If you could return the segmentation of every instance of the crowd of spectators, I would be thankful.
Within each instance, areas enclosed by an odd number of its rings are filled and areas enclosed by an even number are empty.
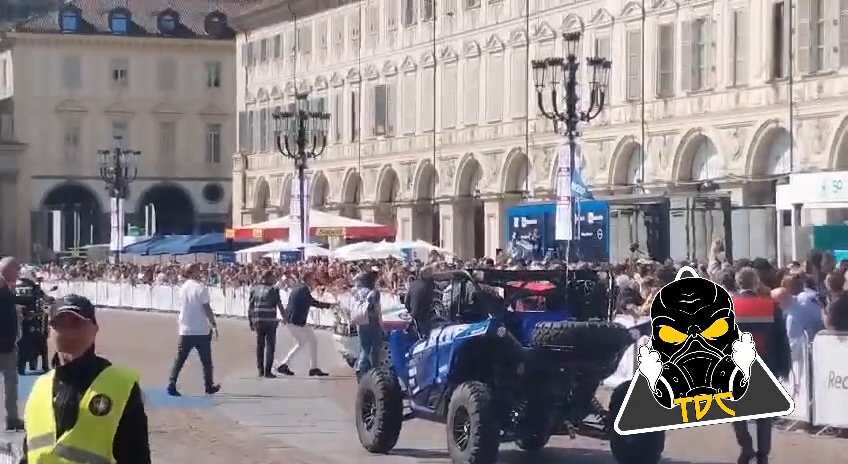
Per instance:
[[[848,261],[836,263],[832,254],[812,250],[803,263],[793,262],[781,267],[763,258],[726,260],[722,240],[715,240],[707,262],[657,262],[636,258],[610,268],[618,290],[615,305],[619,313],[647,316],[654,296],[664,285],[674,280],[679,266],[688,265],[698,270],[702,277],[709,278],[732,293],[754,284],[760,293],[774,298],[786,313],[788,331],[797,337],[799,332],[812,337],[822,322],[832,330],[848,330],[848,297],[845,293]],[[348,262],[315,258],[301,263],[275,263],[269,260],[241,264],[221,263],[200,263],[201,272],[208,285],[230,288],[252,285],[260,281],[266,270],[274,272],[282,288],[292,288],[307,271],[313,273],[323,289],[333,292],[345,292],[354,285],[355,277],[366,269],[377,270],[380,277],[378,287],[382,292],[395,293],[403,292],[411,279],[426,263],[439,268],[456,267],[492,267],[506,269],[520,269],[565,268],[565,263],[555,260],[544,262],[511,259],[503,253],[493,260],[485,258],[471,262],[450,261],[434,252],[427,263],[419,261],[407,262],[395,259],[372,260],[365,262]],[[164,263],[142,265],[129,263],[111,264],[104,262],[78,262],[73,264],[47,265],[42,268],[42,274],[54,279],[124,282],[139,284],[175,285],[180,283],[182,264]],[[578,267],[592,266],[585,262]]]

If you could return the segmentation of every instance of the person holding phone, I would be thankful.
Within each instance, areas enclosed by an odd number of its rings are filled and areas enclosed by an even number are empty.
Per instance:
[[[180,313],[178,318],[179,340],[176,356],[171,371],[167,392],[170,396],[181,396],[177,388],[177,382],[180,372],[192,350],[196,349],[202,365],[205,393],[210,394],[218,393],[221,387],[213,382],[213,366],[211,344],[213,339],[217,339],[218,335],[217,326],[214,313],[211,308],[209,292],[202,279],[200,267],[197,263],[192,263],[185,268],[184,275],[185,280],[178,293]]]

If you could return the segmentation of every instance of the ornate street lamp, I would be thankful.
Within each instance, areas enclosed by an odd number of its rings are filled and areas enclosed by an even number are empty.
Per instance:
[[[115,261],[119,263],[123,246],[123,229],[124,221],[123,200],[127,197],[129,184],[137,178],[138,170],[138,159],[141,154],[138,150],[126,149],[122,147],[122,136],[115,136],[115,148],[98,150],[99,159],[99,175],[106,185],[106,189],[112,201],[111,221],[112,227],[112,239],[116,247]]]
[[[294,111],[276,112],[272,115],[275,123],[275,130],[274,135],[278,152],[287,158],[293,160],[298,176],[298,202],[300,221],[300,236],[302,245],[309,243],[309,231],[306,219],[308,206],[306,202],[306,174],[307,164],[310,159],[315,159],[322,155],[326,147],[327,141],[328,124],[330,119],[330,114],[311,110],[307,92],[296,95]]]
[[[563,33],[566,49],[566,58],[547,58],[543,60],[533,60],[532,67],[538,107],[543,116],[552,121],[556,132],[562,130],[569,143],[569,177],[573,176],[575,167],[576,139],[580,135],[579,124],[589,122],[598,117],[605,107],[611,62],[603,57],[590,57],[585,60],[590,70],[590,79],[588,89],[588,101],[581,105],[581,96],[578,92],[578,73],[580,65],[577,55],[580,48],[581,32]],[[572,209],[572,228],[576,222],[573,217],[576,210]],[[569,193],[566,200],[570,204],[572,200]],[[565,108],[560,110],[563,99]],[[569,240],[569,245],[574,240]],[[564,96],[560,90],[564,90]],[[548,98],[550,103],[546,104]]]

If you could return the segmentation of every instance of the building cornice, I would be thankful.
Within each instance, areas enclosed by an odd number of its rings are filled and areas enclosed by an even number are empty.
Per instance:
[[[277,3],[267,7],[258,9],[230,19],[229,24],[236,32],[247,33],[268,26],[292,21],[296,18],[301,19],[320,13],[343,6],[356,3],[361,0],[282,0]]]
[[[14,45],[49,45],[58,44],[81,45],[131,46],[164,47],[194,47],[215,48],[223,50],[232,50],[235,46],[235,39],[197,39],[121,36],[114,36],[103,34],[88,34],[35,33],[13,32],[8,32],[2,41],[5,42],[11,40]]]

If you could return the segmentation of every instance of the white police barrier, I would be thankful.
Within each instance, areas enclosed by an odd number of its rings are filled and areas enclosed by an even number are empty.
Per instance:
[[[73,293],[88,297],[95,305],[107,307],[174,312],[179,312],[177,296],[179,288],[174,286],[100,282],[70,281],[49,282],[59,288],[55,291],[60,296]],[[235,317],[247,317],[248,287],[229,288],[209,287],[210,305],[217,315]],[[603,381],[606,386],[613,387],[632,379],[635,372],[639,345],[646,343],[647,337],[643,337],[626,351],[615,373]],[[332,310],[314,308],[310,313],[308,324],[313,326],[327,328],[333,327],[335,323],[335,314]],[[402,307],[399,296],[383,292],[381,296],[381,304],[385,312],[392,312],[394,308]],[[628,328],[650,321],[648,316],[638,317],[621,315],[614,320]],[[328,294],[323,298],[327,301],[338,301],[341,307],[350,307],[352,295],[346,294],[335,296]],[[288,291],[281,291],[281,296],[284,302],[288,299]]]
[[[812,375],[813,381],[812,397],[813,425],[842,428],[848,428],[848,365],[846,361],[848,357],[848,332],[821,332],[813,339],[812,350]]]
[[[791,369],[787,379],[781,379],[782,384],[794,402],[795,408],[787,418],[805,423],[811,424],[813,412],[811,397],[811,346],[805,334],[804,338],[791,344]]]

